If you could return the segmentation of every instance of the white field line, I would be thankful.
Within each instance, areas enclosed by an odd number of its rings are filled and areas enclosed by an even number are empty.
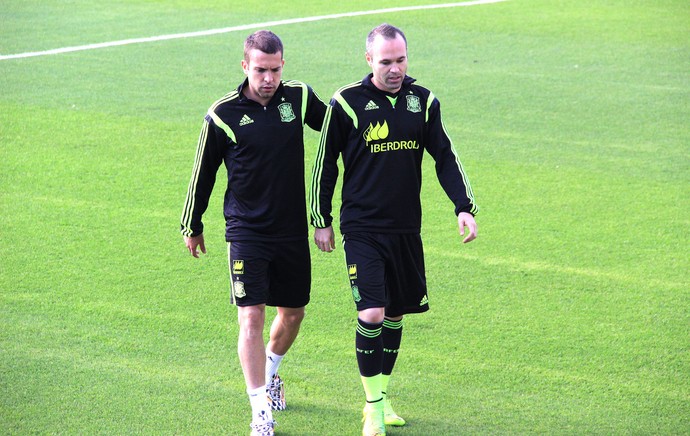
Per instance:
[[[417,10],[461,7],[479,5],[503,2],[508,0],[478,0],[465,2],[401,7],[343,13],[290,19],[242,25],[238,26],[192,32],[171,34],[114,41],[39,51],[5,55],[0,55],[0,60],[16,59],[50,55],[127,45],[177,39],[190,38],[220,34],[252,29],[273,27],[283,25],[335,19],[350,17]]]

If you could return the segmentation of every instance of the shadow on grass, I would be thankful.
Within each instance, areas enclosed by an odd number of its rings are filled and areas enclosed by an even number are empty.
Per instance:
[[[337,403],[327,404],[314,402],[296,401],[289,404],[287,411],[274,412],[274,418],[277,423],[275,430],[276,436],[287,436],[360,435],[362,430],[361,415],[361,409],[356,409],[350,405],[338,407]],[[461,426],[456,423],[444,422],[441,415],[437,418],[410,416],[406,425],[402,427],[387,426],[387,436],[419,435],[438,434],[450,435],[459,434],[462,430]]]

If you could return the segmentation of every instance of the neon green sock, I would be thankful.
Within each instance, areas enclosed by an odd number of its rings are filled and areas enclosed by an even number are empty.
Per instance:
[[[381,377],[382,380],[381,385],[381,390],[384,397],[385,397],[388,390],[388,386],[390,379],[391,376],[389,375],[382,374]]]
[[[377,375],[370,377],[361,376],[362,383],[364,388],[367,402],[372,403],[381,400],[383,396],[382,393],[382,374],[377,374]]]

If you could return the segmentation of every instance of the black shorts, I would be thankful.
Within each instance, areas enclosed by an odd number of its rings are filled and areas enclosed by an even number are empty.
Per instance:
[[[310,252],[307,238],[303,240],[286,242],[241,241],[228,243],[228,253],[230,276],[230,302],[238,306],[249,306],[263,304],[280,307],[295,308],[306,306],[310,299],[311,271]]]
[[[370,308],[384,307],[386,316],[395,317],[410,313],[420,313],[428,310],[428,303],[422,242],[420,234],[388,234],[361,232],[350,232],[343,236],[348,275],[353,296],[358,311]]]

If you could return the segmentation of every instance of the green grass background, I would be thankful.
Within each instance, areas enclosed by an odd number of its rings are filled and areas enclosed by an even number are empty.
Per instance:
[[[388,431],[390,435],[459,434],[690,434],[689,198],[690,176],[690,3],[682,0],[512,0],[490,5],[383,14],[273,27],[286,44],[284,77],[307,81],[326,99],[337,87],[363,77],[368,71],[363,57],[365,33],[384,20],[404,28],[409,39],[410,75],[433,90],[442,102],[445,123],[459,150],[480,205],[478,240],[461,245],[451,207],[434,177],[431,158],[425,161],[424,234],[431,312],[406,318],[401,355],[390,387],[399,412],[410,424]],[[249,408],[236,351],[237,322],[229,301],[220,184],[206,216],[208,254],[198,261],[185,252],[178,223],[203,115],[210,104],[241,81],[242,42],[249,31],[23,59],[0,60],[0,241],[0,432],[10,434],[248,434]],[[327,2],[121,1],[67,1],[5,0],[0,5],[0,55],[325,14],[439,2],[433,1]],[[330,255],[313,252],[313,290],[303,330],[280,370],[287,381],[288,411],[277,414],[279,435],[359,435],[363,398],[353,350],[355,316],[340,248]],[[310,168],[318,135],[307,134],[307,160]]]

